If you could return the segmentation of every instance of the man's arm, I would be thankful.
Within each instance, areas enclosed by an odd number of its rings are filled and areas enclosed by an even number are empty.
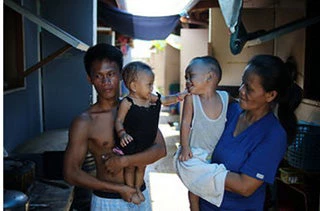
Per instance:
[[[147,165],[153,163],[161,158],[166,156],[166,147],[165,143],[164,138],[160,130],[158,128],[158,130],[154,144],[151,147],[144,151],[140,153],[137,153],[132,155],[126,156],[128,161],[127,164],[127,166],[134,166]]]
[[[113,156],[107,159],[105,163],[105,167],[108,172],[112,174],[114,174],[118,172],[123,168],[130,166],[138,166],[147,165],[153,163],[161,158],[166,156],[166,146],[164,140],[164,138],[160,130],[158,129],[157,135],[154,144],[149,148],[142,152],[131,155],[121,156]]]
[[[131,195],[135,193],[135,189],[129,187],[124,185],[107,182],[99,180],[93,176],[82,170],[82,165],[86,156],[88,149],[88,121],[85,120],[88,117],[82,116],[73,121],[72,125],[69,131],[69,139],[67,147],[65,152],[64,159],[64,168],[63,166],[64,179],[70,184],[86,188],[95,190],[108,191],[114,191],[120,193],[124,200],[131,201]]]

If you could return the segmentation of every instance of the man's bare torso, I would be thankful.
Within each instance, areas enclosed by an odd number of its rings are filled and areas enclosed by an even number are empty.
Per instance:
[[[112,153],[112,149],[114,146],[114,121],[116,114],[116,107],[109,110],[104,110],[100,111],[92,106],[86,113],[88,116],[89,125],[88,123],[88,150],[92,153],[94,157],[96,162],[97,174],[97,178],[101,180],[118,183],[124,183],[123,172],[124,171],[120,171],[117,175],[111,175],[106,172],[104,167],[104,163],[102,157],[104,155]]]

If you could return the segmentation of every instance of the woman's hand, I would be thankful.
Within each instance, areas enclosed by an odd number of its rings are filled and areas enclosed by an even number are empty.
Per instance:
[[[193,157],[191,150],[189,146],[183,146],[182,145],[181,150],[179,157],[179,160],[182,161],[186,161]]]

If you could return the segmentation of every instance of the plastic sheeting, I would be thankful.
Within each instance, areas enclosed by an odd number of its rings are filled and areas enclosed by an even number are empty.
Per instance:
[[[235,32],[235,28],[238,22],[242,5],[242,0],[219,0],[219,3],[221,11],[225,20],[225,22],[231,33],[233,33]]]
[[[180,14],[168,16],[154,17],[141,16],[133,15],[117,8],[108,5],[102,2],[98,2],[98,19],[103,22],[108,26],[112,28],[119,33],[129,36],[135,39],[148,40],[162,40],[166,39],[169,35],[175,28],[179,22]]]

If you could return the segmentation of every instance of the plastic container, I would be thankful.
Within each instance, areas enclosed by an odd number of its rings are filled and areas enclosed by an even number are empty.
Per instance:
[[[296,169],[289,167],[279,168],[280,173],[280,177],[283,182],[287,184],[302,184],[304,181],[304,176],[303,172],[300,171]]]
[[[301,123],[297,125],[297,132],[296,137],[292,144],[288,147],[287,156],[288,162],[290,166],[308,171],[316,172],[320,172],[320,126],[311,124]]]

